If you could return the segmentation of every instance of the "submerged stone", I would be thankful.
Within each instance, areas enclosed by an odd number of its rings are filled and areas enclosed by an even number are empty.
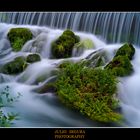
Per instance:
[[[34,41],[30,43],[28,47],[27,46],[26,51],[32,52],[35,53],[40,53],[44,50],[43,49],[46,44],[47,40],[47,33],[40,33],[34,40]]]
[[[103,66],[107,63],[109,58],[108,58],[107,54],[109,53],[107,51],[103,49],[100,49],[92,53],[84,59],[82,60],[85,64],[87,67],[93,67],[91,68]]]
[[[26,61],[29,63],[33,63],[41,60],[41,59],[39,54],[31,54],[27,56]]]
[[[43,86],[43,87],[37,90],[37,92],[41,94],[50,92],[51,93],[55,93],[56,92],[56,88],[54,84],[52,83],[50,83]]]
[[[54,75],[51,79],[50,77],[50,80],[46,83],[40,87],[35,89],[34,91],[40,93],[40,94],[45,93],[52,92],[50,93],[55,93],[56,92],[56,88],[54,83],[57,79],[56,75],[55,77]]]

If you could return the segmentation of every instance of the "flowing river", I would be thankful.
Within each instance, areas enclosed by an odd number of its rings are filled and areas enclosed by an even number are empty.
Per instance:
[[[35,89],[39,88],[50,80],[56,77],[52,72],[57,69],[58,64],[66,60],[70,60],[75,62],[85,58],[94,52],[98,50],[103,49],[108,52],[108,59],[111,60],[113,56],[113,52],[121,46],[125,41],[132,42],[136,50],[134,58],[131,62],[133,66],[134,70],[133,74],[127,77],[119,78],[118,88],[118,92],[120,103],[121,111],[125,119],[123,124],[119,126],[129,127],[140,127],[140,85],[139,87],[140,79],[140,66],[139,31],[138,33],[140,18],[140,13],[84,13],[79,13],[0,13],[0,22],[0,67],[18,56],[27,56],[28,54],[36,52],[40,54],[41,58],[41,61],[31,64],[25,69],[25,71],[15,76],[7,75],[0,72],[0,91],[4,90],[5,86],[9,86],[10,90],[9,91],[11,96],[16,96],[18,92],[22,95],[19,99],[19,101],[15,102],[12,107],[5,107],[3,112],[17,112],[19,115],[19,120],[14,121],[13,127],[85,127],[114,126],[118,126],[117,124],[104,124],[92,121],[75,111],[71,110],[63,105],[55,94],[50,92],[42,94],[39,94]],[[91,39],[94,44],[94,48],[84,50],[84,51],[81,55],[77,54],[73,51],[72,57],[65,59],[50,59],[51,53],[51,42],[58,38],[66,28],[71,28],[74,30],[75,34],[80,36],[81,40],[86,39]],[[7,38],[7,34],[10,29],[16,27],[26,27],[30,29],[34,36],[34,38],[26,43],[23,47],[21,51],[17,52],[13,52],[11,48],[10,43]],[[45,74],[44,80],[38,83],[37,80],[40,76],[44,76]],[[109,32],[114,36],[107,41]],[[100,28],[100,35],[94,34],[97,33],[97,28]],[[36,46],[40,46],[39,49],[32,46],[36,42]],[[123,35],[130,34],[124,38]],[[126,25],[126,22],[131,23]],[[102,23],[104,19],[104,24]],[[131,38],[133,40],[128,40]],[[125,34],[122,32],[125,31]]]

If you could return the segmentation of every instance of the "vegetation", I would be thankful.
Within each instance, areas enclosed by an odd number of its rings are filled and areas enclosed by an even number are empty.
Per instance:
[[[78,36],[77,36],[70,30],[65,30],[61,36],[56,40],[52,43],[51,51],[53,56],[53,58],[67,58],[71,56],[72,54],[72,50],[75,44],[76,43],[80,41],[78,40],[80,40]]]
[[[13,49],[13,51],[20,51],[25,43],[29,40],[32,39],[33,36],[31,32],[28,28],[12,28],[8,33],[8,35],[7,35]]]
[[[135,53],[135,48],[130,44],[127,43],[120,47],[117,51],[113,59],[104,67],[99,67],[106,65],[107,55],[105,51],[99,51],[98,53],[94,52],[86,58],[78,63],[74,63],[66,61],[59,65],[58,69],[62,70],[58,73],[58,77],[51,82],[44,85],[39,89],[36,90],[40,93],[51,92],[56,92],[61,101],[69,107],[77,110],[91,119],[96,121],[105,122],[119,122],[122,118],[121,114],[114,111],[118,107],[117,92],[117,76],[126,76],[130,75],[133,71],[133,67],[130,60],[132,60]],[[71,57],[73,48],[77,49],[80,48],[84,48],[89,49],[94,47],[93,41],[88,39],[81,41],[80,40],[79,36],[75,35],[71,30],[65,30],[51,45],[52,58],[66,58]],[[17,74],[23,71],[27,67],[27,63],[33,63],[41,60],[40,55],[36,54],[29,54],[26,59],[22,57],[17,57],[12,61],[4,65],[1,71],[6,74]],[[30,30],[26,28],[13,28],[8,32],[8,37],[11,43],[11,45],[14,51],[18,51],[22,49],[22,47],[28,40],[32,39],[32,34]],[[3,104],[3,100],[2,95],[6,97],[8,102],[14,101],[14,99],[9,97],[8,89],[0,94],[0,126],[7,126],[17,117],[12,114],[5,115],[2,110]],[[44,81],[45,76],[40,76],[37,80],[37,82]]]
[[[133,71],[133,67],[130,61],[130,59],[131,61],[135,53],[135,48],[130,44],[127,43],[125,44],[117,50],[117,51],[114,57],[105,67],[105,69],[110,70],[111,70],[114,75],[119,76],[126,76],[130,75]]]
[[[115,108],[119,107],[118,106],[117,93],[117,82],[116,76],[125,76],[130,75],[133,71],[133,67],[130,61],[134,55],[135,51],[135,50],[132,45],[125,44],[120,48],[119,48],[114,57],[104,68],[99,66],[103,66],[105,64],[104,59],[104,53],[100,55],[95,55],[91,56],[89,60],[84,60],[79,62],[75,64],[67,61],[66,61],[58,66],[62,69],[55,84],[56,90],[57,93],[61,101],[70,107],[77,110],[83,114],[94,120],[103,122],[107,122],[120,121],[122,118],[121,114],[115,112]]]
[[[23,71],[27,66],[27,64],[24,58],[22,57],[18,57],[16,58],[12,61],[6,64],[2,67],[2,72],[6,74],[17,74],[21,72],[23,72]]]
[[[5,86],[7,87],[1,92],[0,93],[0,127],[10,127],[12,124],[14,120],[18,119],[18,114],[12,113],[14,112],[4,113],[3,110],[4,107],[12,105],[12,103],[18,101],[18,100],[21,95],[19,92],[17,97],[11,97],[9,93],[9,86]]]
[[[31,54],[27,56],[26,61],[29,63],[33,63],[41,60],[41,59],[39,54]]]
[[[105,69],[110,70],[111,70],[114,75],[119,76],[126,76],[130,75],[133,71],[133,67],[130,61],[126,55],[122,56],[118,56],[114,57],[112,61],[110,62],[108,62],[110,63],[106,65]]]
[[[117,50],[115,57],[120,56],[120,55],[122,56],[126,55],[124,56],[127,56],[131,61],[135,53],[135,49],[132,44],[125,43],[124,45]]]
[[[115,112],[114,110],[117,106],[118,105],[118,101],[114,98],[114,94],[116,97],[117,87],[117,80],[115,76],[109,71],[98,68],[88,68],[79,63],[73,64],[75,63],[70,63],[66,62],[65,65],[61,65],[61,71],[55,84],[58,96],[59,96],[60,100],[68,106],[74,109],[78,110],[83,114],[94,120],[104,122],[108,122],[119,121],[122,117],[120,114]]]
[[[33,63],[41,60],[40,56],[37,54],[30,54],[30,56],[29,54],[25,60],[25,58],[20,56],[20,57],[15,58],[13,61],[9,62],[3,66],[1,72],[5,74],[18,74],[24,71],[28,65],[27,62],[29,63]]]
[[[77,48],[82,48],[89,49],[94,48],[94,45],[92,40],[90,39],[85,39],[81,41],[77,43],[76,43],[74,47]]]

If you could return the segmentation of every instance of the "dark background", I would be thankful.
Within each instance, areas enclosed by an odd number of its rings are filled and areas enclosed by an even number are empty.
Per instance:
[[[138,11],[140,10],[140,6],[138,2],[138,0],[131,0],[133,1],[127,0],[0,0],[0,10],[3,11]]]

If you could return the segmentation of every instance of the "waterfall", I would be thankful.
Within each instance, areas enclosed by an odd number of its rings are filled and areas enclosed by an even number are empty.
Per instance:
[[[139,41],[140,35],[139,31],[140,29],[140,13],[136,12],[84,12],[35,12],[1,12],[0,15],[0,22],[10,23],[15,24],[19,24],[19,25],[23,24],[34,25],[47,26],[52,28],[56,28],[63,29],[69,28],[75,31],[79,31],[92,33],[97,35],[104,39],[107,43],[124,42],[130,42],[136,45],[140,45],[140,39]]]
[[[57,65],[66,60],[76,62],[86,58],[92,57],[96,52],[104,50],[108,52],[108,60],[110,61],[114,55],[114,52],[125,42],[130,42],[134,45],[136,52],[133,60],[131,61],[135,72],[130,76],[119,78],[118,91],[120,102],[120,104],[125,121],[123,122],[122,126],[140,126],[140,106],[139,101],[140,97],[139,93],[140,87],[139,88],[140,78],[140,47],[139,33],[140,23],[140,13],[114,12],[56,12],[58,13],[52,12],[0,12],[0,68],[7,63],[19,56],[27,57],[29,54],[36,53],[40,55],[41,59],[40,61],[29,65],[24,71],[16,75],[11,75],[0,73],[0,92],[8,85],[10,88],[10,94],[15,96],[18,91],[22,95],[18,102],[13,103],[13,108],[6,108],[5,111],[19,112],[20,119],[14,121],[13,127],[85,127],[112,126],[118,126],[118,124],[104,124],[93,121],[75,111],[71,110],[62,104],[56,95],[50,91],[43,94],[39,94],[39,89],[52,80],[53,81],[57,77],[55,73],[58,69]],[[66,28],[72,29],[76,35],[80,37],[81,41],[88,39],[92,41],[95,47],[82,50],[78,55],[77,50],[73,50],[71,58],[55,59],[51,59],[51,43],[61,35]],[[28,27],[34,36],[32,39],[25,43],[21,50],[17,52],[12,51],[11,45],[7,37],[7,34],[10,29],[17,27]]]

